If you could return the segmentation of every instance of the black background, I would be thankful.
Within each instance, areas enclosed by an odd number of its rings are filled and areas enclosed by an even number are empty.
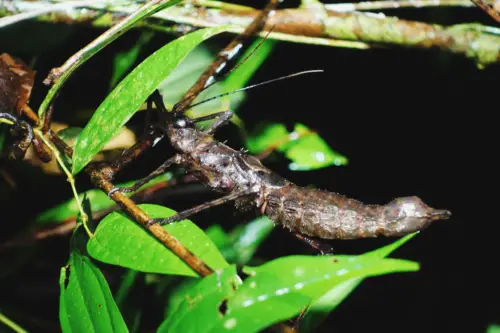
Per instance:
[[[394,253],[393,257],[415,260],[421,264],[420,272],[389,275],[366,280],[333,312],[321,327],[320,332],[359,332],[370,330],[393,332],[484,332],[489,324],[500,323],[500,308],[497,266],[498,203],[496,191],[497,120],[500,67],[495,64],[481,71],[469,58],[439,51],[397,48],[355,50],[288,43],[280,43],[251,81],[256,82],[308,69],[324,69],[324,73],[296,78],[250,91],[246,102],[238,112],[248,125],[266,120],[284,122],[291,127],[300,122],[318,131],[332,147],[349,158],[349,165],[306,172],[289,171],[285,160],[271,161],[267,166],[300,185],[312,185],[351,196],[367,203],[384,203],[398,196],[417,195],[433,207],[452,210],[453,218],[431,226]],[[68,238],[56,238],[37,245],[38,255],[26,262],[18,273],[4,279],[0,284],[0,308],[32,331],[52,331],[58,328],[58,269],[66,263]],[[12,53],[28,62],[36,55],[37,84],[33,92],[32,105],[37,106],[47,90],[40,83],[51,67],[59,65],[69,56],[98,35],[98,30],[82,26],[34,24],[21,24],[0,33],[1,51]],[[21,163],[2,161],[0,166],[15,178],[19,190],[10,193],[3,182],[0,188],[2,213],[0,239],[5,240],[24,228],[39,212],[70,197],[70,191],[63,177],[44,176],[39,170]],[[132,46],[139,35],[133,31],[126,34],[79,70],[63,90],[56,104],[56,119],[78,126],[85,125],[71,111],[80,108],[96,108],[106,95],[114,54]],[[434,23],[482,22],[491,25],[496,24],[477,8],[387,10],[388,15]],[[261,258],[270,259],[289,254],[310,253],[308,248],[277,227],[258,253]],[[204,228],[214,221],[229,229],[243,220],[224,206],[200,214],[193,220]],[[120,177],[126,179],[144,176],[172,152],[156,148],[132,169],[127,169]],[[362,253],[392,241],[385,239],[354,241],[331,241],[336,253]],[[176,210],[204,201],[205,196],[189,194],[174,197],[168,204]],[[229,126],[216,135],[236,147],[241,144],[235,128]],[[142,59],[168,41],[169,36],[157,34],[141,55]],[[230,40],[227,35],[211,39],[217,49]],[[84,174],[77,179],[81,190],[91,187]],[[12,251],[0,254],[3,263],[14,257]],[[111,273],[109,282],[112,286],[117,282]]]

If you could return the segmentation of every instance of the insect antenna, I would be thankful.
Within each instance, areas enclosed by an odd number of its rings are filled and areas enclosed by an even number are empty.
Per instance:
[[[288,79],[297,76],[307,74],[323,72],[323,70],[307,70],[309,71],[304,71],[284,76],[261,82],[245,87],[229,92],[228,92],[214,96],[191,105],[186,109],[183,111],[185,112],[190,109],[194,107],[210,101],[221,97],[234,94],[240,92],[244,91],[264,85],[277,81]]]

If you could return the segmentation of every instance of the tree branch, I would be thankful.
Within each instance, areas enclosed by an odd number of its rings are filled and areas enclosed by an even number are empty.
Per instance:
[[[443,26],[367,13],[353,12],[346,12],[350,4],[342,4],[342,11],[335,11],[331,8],[340,8],[333,5],[327,5],[316,8],[304,8],[277,10],[267,23],[266,27],[275,26],[268,38],[300,43],[344,47],[358,48],[398,46],[420,48],[438,48],[443,51],[463,55],[475,61],[482,67],[500,61],[500,36],[491,33],[499,34],[495,28],[474,24],[475,29],[463,29],[463,25]],[[231,30],[234,33],[240,33],[262,11],[239,6],[224,8],[221,4],[220,8],[174,6],[153,15],[155,19],[198,27],[204,27],[225,24],[234,24],[242,27]],[[83,22],[103,26],[110,26],[125,14],[135,11],[140,6],[132,3],[126,6],[115,5],[109,6],[88,4],[94,11],[75,9],[61,13],[39,16],[38,19],[53,22],[62,20],[69,23]],[[146,21],[136,26],[159,30],[163,29]],[[368,8],[376,8],[379,4],[367,2],[364,6]],[[363,3],[350,5],[352,10],[358,9]],[[260,35],[265,36],[267,28]],[[459,1],[459,6],[466,6]],[[107,14],[102,17],[102,12]]]

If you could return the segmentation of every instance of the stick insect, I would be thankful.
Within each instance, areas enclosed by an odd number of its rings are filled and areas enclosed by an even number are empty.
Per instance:
[[[301,187],[282,177],[264,166],[259,159],[241,150],[236,150],[213,138],[216,130],[229,123],[232,115],[230,111],[220,112],[193,119],[186,116],[186,111],[190,108],[226,94],[213,97],[195,104],[191,104],[197,96],[214,82],[214,76],[227,62],[236,49],[241,48],[241,38],[250,35],[249,30],[257,31],[262,25],[272,7],[272,1],[261,13],[261,22],[253,22],[253,28],[248,28],[244,34],[237,37],[223,50],[181,101],[176,104],[171,112],[166,109],[158,90],[152,95],[152,99],[160,111],[162,128],[177,153],[165,162],[148,176],[129,188],[114,188],[109,195],[116,191],[129,192],[134,191],[173,165],[182,166],[195,175],[202,183],[223,194],[220,198],[199,205],[163,219],[152,219],[150,223],[168,224],[184,219],[203,210],[233,201],[237,210],[247,210],[251,207],[293,233],[296,237],[322,252],[323,245],[315,239],[354,239],[383,236],[388,237],[401,236],[425,229],[434,221],[447,219],[452,215],[449,211],[430,207],[419,198],[415,196],[397,198],[384,205],[368,205],[340,194],[316,189]],[[214,120],[206,129],[200,129],[196,124],[207,120]],[[246,89],[283,78],[279,78],[245,88]]]

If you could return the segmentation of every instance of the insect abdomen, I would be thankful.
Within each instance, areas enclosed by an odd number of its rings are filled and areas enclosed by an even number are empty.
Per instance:
[[[325,239],[349,239],[385,236],[399,236],[420,230],[426,227],[434,220],[448,218],[451,214],[447,211],[434,209],[427,206],[417,197],[398,198],[385,205],[366,205],[356,200],[348,198],[340,194],[318,190],[299,187],[294,185],[289,185],[272,191],[267,195],[265,213],[273,220],[294,232],[298,232],[313,237],[317,237]]]

